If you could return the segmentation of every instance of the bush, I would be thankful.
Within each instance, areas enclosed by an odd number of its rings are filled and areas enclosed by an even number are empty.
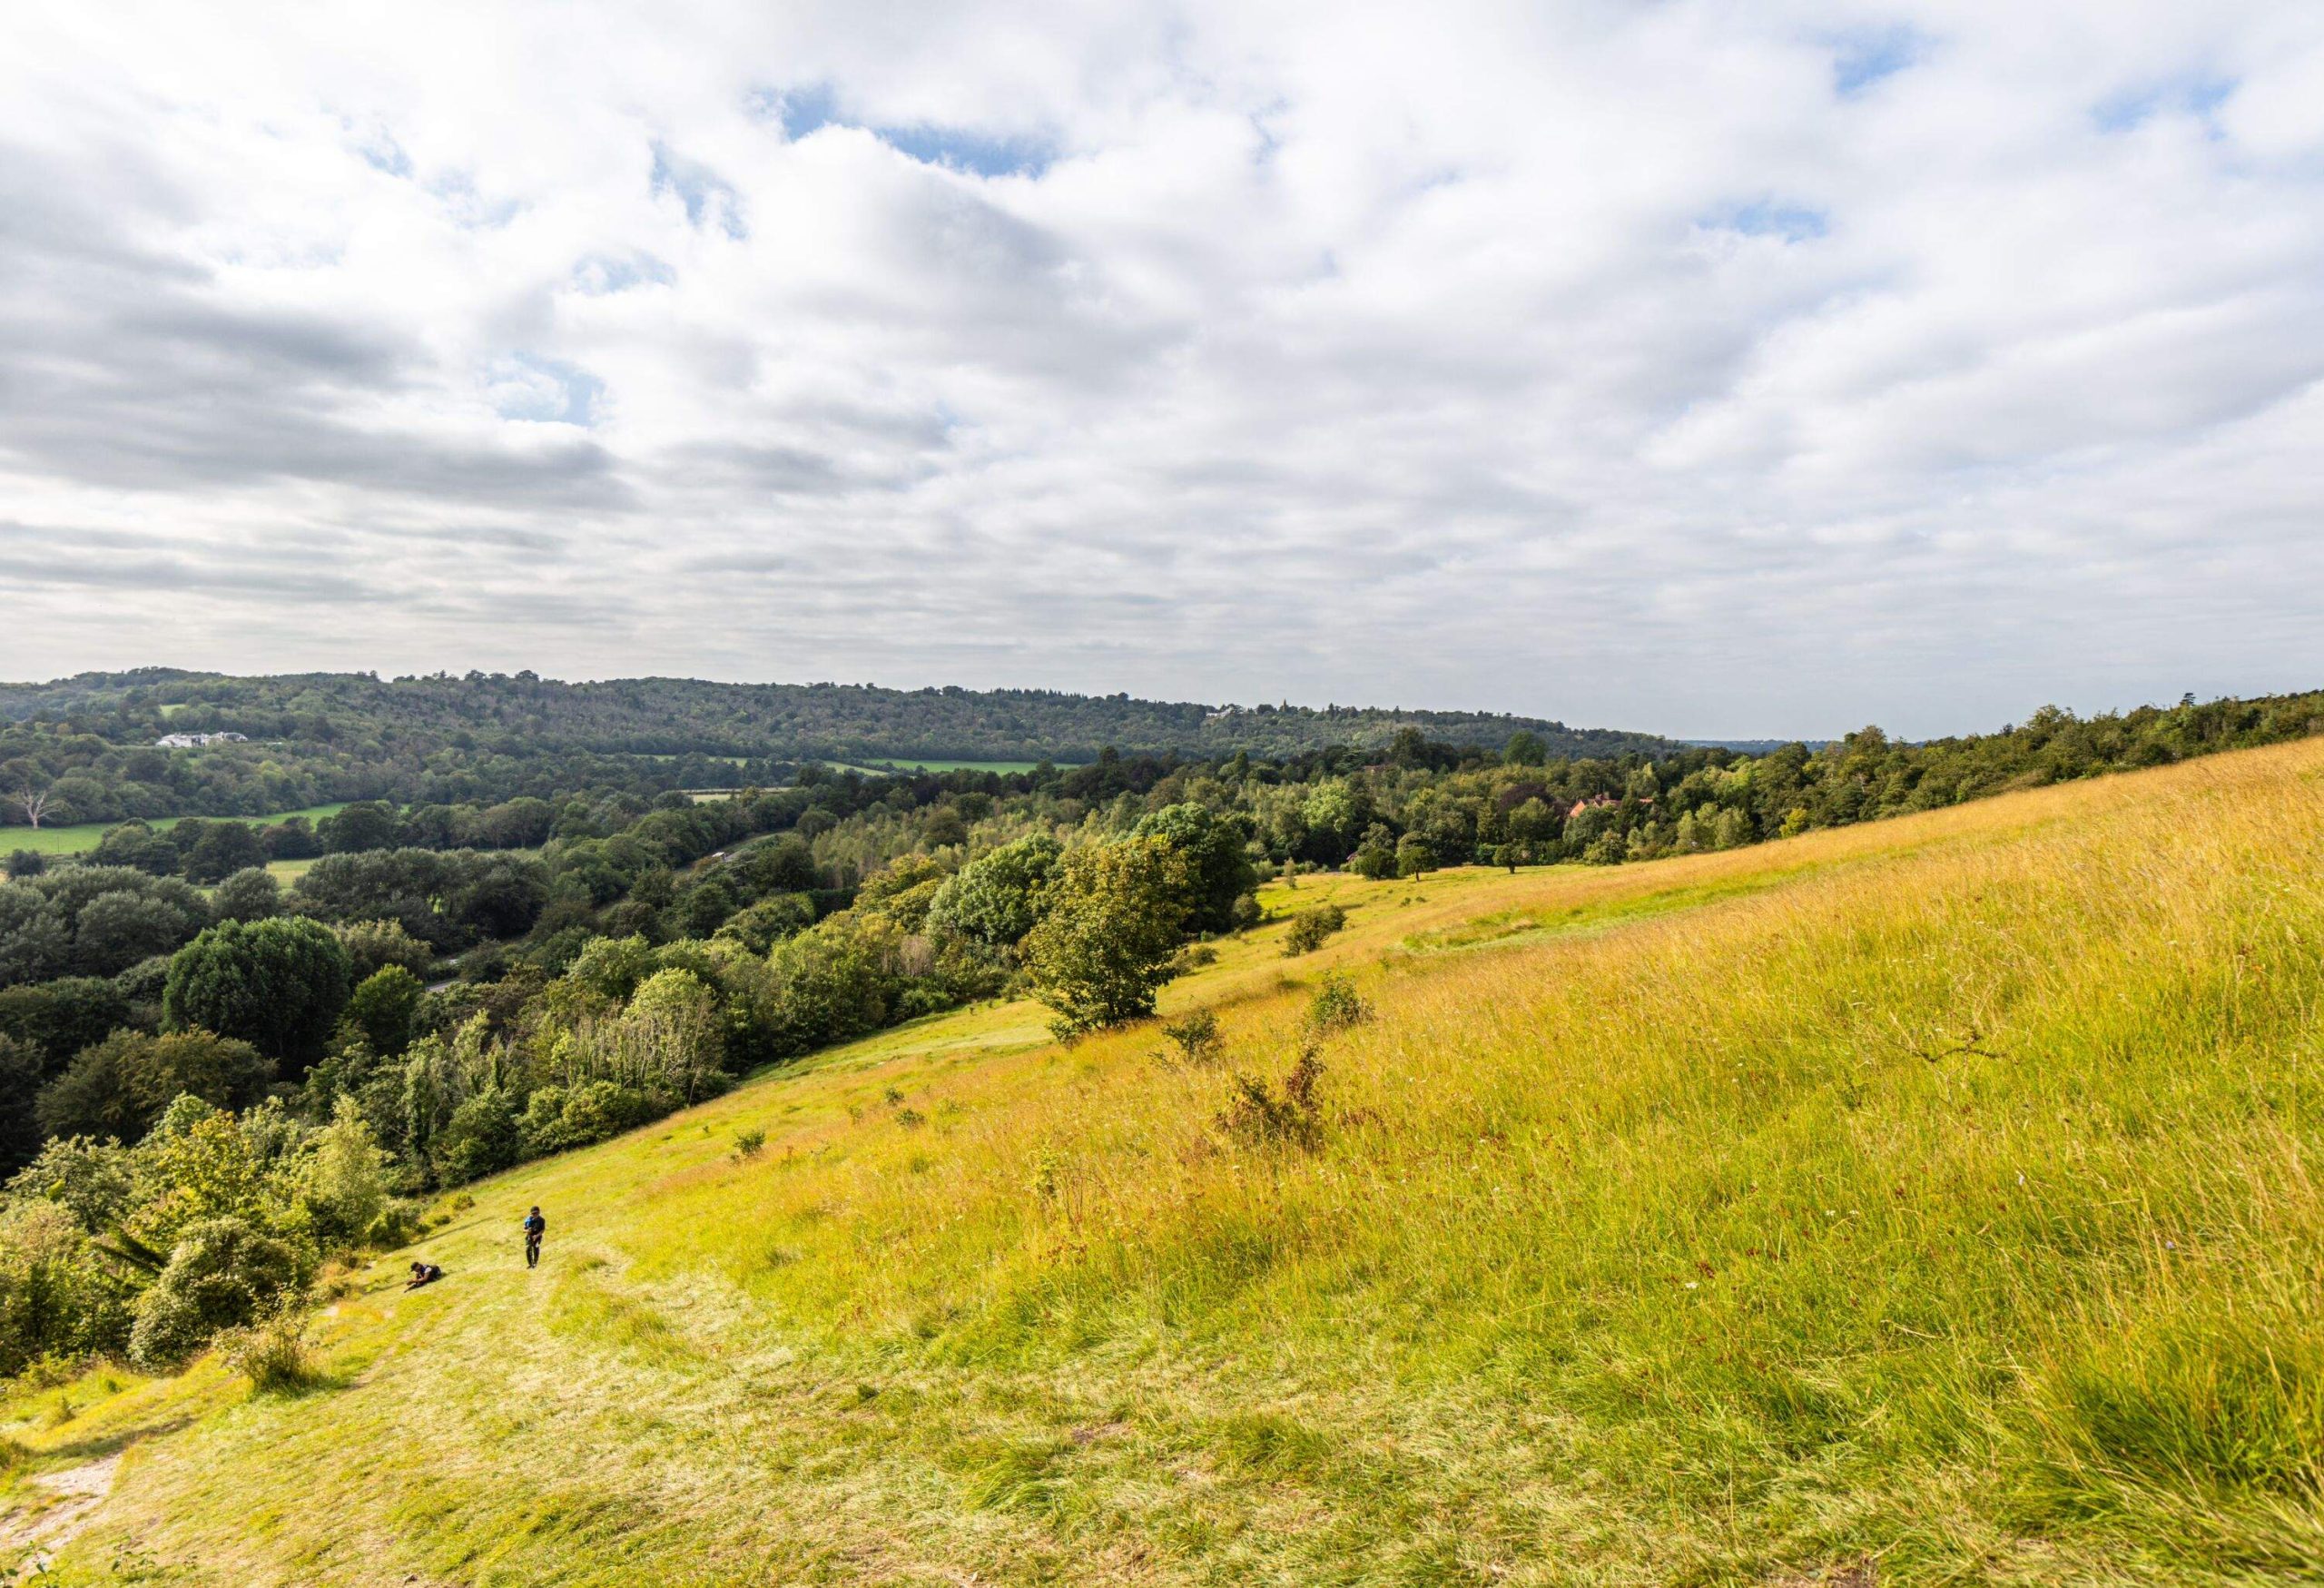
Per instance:
[[[298,1291],[304,1277],[300,1254],[288,1243],[262,1233],[240,1218],[220,1218],[192,1225],[182,1233],[163,1270],[137,1303],[129,1341],[132,1358],[141,1366],[156,1369],[172,1367],[205,1346],[220,1331],[249,1324],[286,1291]]]
[[[1235,1139],[1255,1146],[1290,1146],[1311,1151],[1322,1143],[1322,1124],[1315,1089],[1324,1070],[1312,1047],[1303,1049],[1292,1070],[1285,1077],[1279,1095],[1258,1078],[1237,1074],[1231,1083],[1227,1103],[1216,1119],[1219,1128]]]
[[[277,1298],[268,1316],[253,1326],[224,1331],[218,1338],[218,1348],[231,1370],[250,1379],[260,1393],[282,1393],[310,1386],[320,1376],[318,1353],[310,1334],[310,1321],[300,1297],[291,1293]]]
[[[1295,957],[1311,952],[1345,926],[1345,911],[1338,905],[1326,903],[1295,915],[1285,937],[1283,951],[1285,957]]]
[[[1331,972],[1322,977],[1305,1016],[1307,1031],[1320,1037],[1370,1021],[1374,1009],[1357,991],[1345,972]]]
[[[1216,1063],[1223,1051],[1223,1041],[1216,1014],[1208,1009],[1199,1009],[1162,1027],[1163,1034],[1177,1049],[1179,1061],[1188,1066],[1200,1067]]]
[[[763,1129],[753,1128],[736,1131],[734,1138],[734,1155],[739,1160],[755,1159],[763,1149],[765,1132]]]

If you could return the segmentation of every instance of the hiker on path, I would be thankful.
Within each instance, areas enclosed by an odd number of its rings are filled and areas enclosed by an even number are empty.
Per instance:
[[[538,1206],[533,1206],[522,1224],[525,1238],[526,1261],[528,1268],[537,1267],[539,1259],[541,1245],[546,1228],[546,1223]]]

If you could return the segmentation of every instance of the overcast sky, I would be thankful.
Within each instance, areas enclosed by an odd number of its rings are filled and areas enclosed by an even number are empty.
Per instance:
[[[16,679],[147,663],[267,672],[322,667],[1039,686],[1176,698],[1486,707],[1686,735],[1827,734],[1872,721],[1914,735],[1994,726],[2051,699],[2079,707],[2324,686],[2324,5],[2171,0],[1315,5],[248,5],[17,3],[0,16],[0,666]]]

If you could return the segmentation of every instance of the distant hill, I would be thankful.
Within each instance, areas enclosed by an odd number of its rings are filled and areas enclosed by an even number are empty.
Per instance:
[[[1407,728],[1443,744],[1498,748],[1521,729],[1539,736],[1550,756],[1664,755],[1680,748],[1675,741],[1647,734],[1571,727],[1552,720],[1476,712],[1276,705],[1230,707],[1038,690],[896,689],[834,683],[740,685],[654,677],[573,684],[521,674],[380,678],[365,673],[239,676],[155,668],[91,674],[40,684],[0,684],[0,720],[62,719],[119,742],[156,732],[241,732],[253,739],[339,741],[413,736],[465,742],[463,747],[847,761],[901,760],[1089,761],[1108,745],[1123,753],[1280,755],[1332,745],[1385,746]]]
[[[1689,738],[1679,742],[1690,748],[1709,748],[1728,750],[1741,755],[1758,755],[1768,754],[1797,742],[1809,750],[1821,750],[1833,741],[1826,739],[1789,740],[1777,738]]]

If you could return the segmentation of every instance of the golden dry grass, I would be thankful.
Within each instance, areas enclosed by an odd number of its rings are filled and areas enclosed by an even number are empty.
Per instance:
[[[289,1583],[2231,1582],[2324,1573],[2324,1277],[2317,1189],[2318,1012],[2324,1004],[2324,749],[2304,744],[1741,851],[1614,870],[1452,873],[1416,884],[1305,879],[1288,903],[1347,902],[1351,926],[1315,955],[1285,961],[1272,926],[1170,990],[1164,1008],[1216,1007],[1226,1038],[1223,1068],[1173,1066],[1152,1026],[1056,1048],[1022,1004],[960,1012],[842,1050],[624,1139],[491,1181],[424,1248],[451,1277],[406,1298],[386,1258],[325,1323],[328,1381],[300,1396],[253,1399],[218,1366],[77,1400],[72,1417],[15,1434],[52,1464],[134,1441],[98,1525],[66,1552],[62,1579]],[[1378,1016],[1324,1043],[1321,1148],[1253,1147],[1219,1128],[1229,1070],[1280,1078],[1319,972],[1350,968]],[[542,1270],[522,1268],[515,1220],[538,1200],[552,1222]]]

